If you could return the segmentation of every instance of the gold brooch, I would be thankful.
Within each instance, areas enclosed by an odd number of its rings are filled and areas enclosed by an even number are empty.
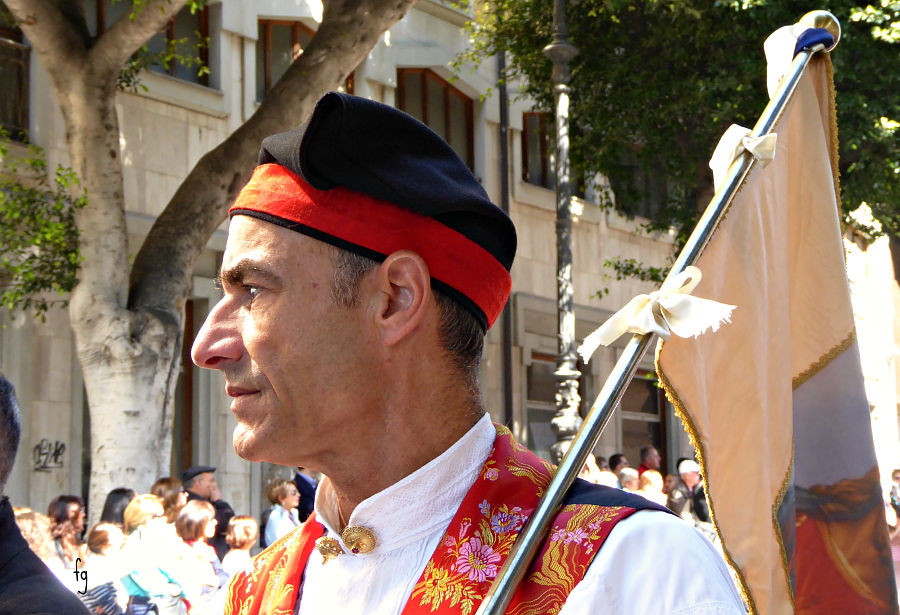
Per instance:
[[[341,537],[345,545],[347,545],[354,554],[365,553],[371,552],[376,547],[376,539],[374,533],[369,529],[363,526],[347,526],[342,532]]]
[[[338,540],[328,536],[323,536],[316,540],[315,544],[318,551],[323,557],[323,565],[331,559],[335,558],[344,553],[344,552]]]

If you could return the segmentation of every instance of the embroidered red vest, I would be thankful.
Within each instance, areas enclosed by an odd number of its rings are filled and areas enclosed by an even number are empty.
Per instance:
[[[474,613],[506,559],[513,544],[551,479],[553,466],[515,442],[507,428],[497,425],[495,444],[476,481],[469,490],[413,590],[402,615]],[[594,504],[598,497],[570,497],[573,503],[565,504],[555,518],[548,535],[506,612],[517,615],[557,613],[574,587],[583,577],[593,558],[616,523],[642,508],[653,508],[653,504],[641,505],[638,498],[625,499],[631,506]],[[316,540],[324,534],[324,528],[312,515],[301,527],[285,536],[255,558],[252,569],[236,575],[230,586],[225,615],[292,615],[306,564]],[[619,491],[592,487],[589,492],[607,494],[598,500],[623,501]]]

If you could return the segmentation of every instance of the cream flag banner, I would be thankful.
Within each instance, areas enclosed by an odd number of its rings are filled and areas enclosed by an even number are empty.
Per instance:
[[[897,599],[868,409],[861,373],[841,240],[837,177],[837,139],[830,58],[814,57],[776,128],[775,160],[752,169],[697,264],[704,275],[694,294],[736,307],[731,324],[708,336],[662,340],[657,350],[657,373],[698,451],[713,520],[752,613],[897,613]]]

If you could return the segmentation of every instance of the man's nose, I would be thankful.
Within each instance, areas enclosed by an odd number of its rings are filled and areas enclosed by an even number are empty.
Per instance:
[[[194,341],[191,352],[192,360],[197,366],[210,369],[223,369],[227,365],[241,358],[243,351],[242,342],[233,311],[229,308],[228,296],[219,301],[207,317],[197,336]]]

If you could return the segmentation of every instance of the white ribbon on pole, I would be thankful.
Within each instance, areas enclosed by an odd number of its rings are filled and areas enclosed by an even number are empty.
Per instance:
[[[696,266],[688,266],[681,273],[666,280],[658,291],[636,296],[587,337],[577,350],[586,364],[600,345],[607,346],[627,332],[641,334],[654,333],[667,340],[672,333],[681,337],[690,337],[699,335],[711,327],[714,332],[725,322],[729,322],[734,306],[689,295],[703,277],[700,271]]]
[[[713,172],[715,192],[719,190],[726,179],[728,170],[734,160],[745,151],[750,152],[752,156],[764,166],[774,159],[777,134],[771,133],[758,137],[750,137],[751,130],[733,123],[726,131],[721,138],[710,160],[709,165]]]

